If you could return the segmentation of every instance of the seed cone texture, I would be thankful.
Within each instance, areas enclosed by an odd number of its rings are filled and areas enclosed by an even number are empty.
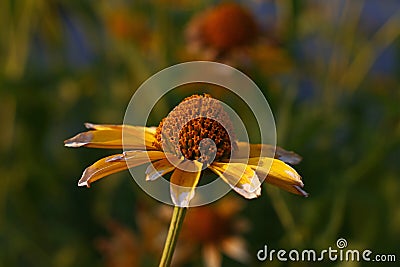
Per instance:
[[[154,146],[160,150],[172,153],[178,156],[182,156],[189,160],[197,160],[205,164],[210,164],[214,161],[218,161],[229,158],[232,150],[236,145],[236,139],[234,135],[232,123],[227,113],[220,102],[207,94],[202,95],[193,95],[186,98],[170,112],[168,116],[161,121],[156,131]]]

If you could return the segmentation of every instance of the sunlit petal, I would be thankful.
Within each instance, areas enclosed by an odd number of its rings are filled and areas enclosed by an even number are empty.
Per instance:
[[[81,147],[83,146],[97,148],[122,149],[122,137],[121,132],[116,131],[112,130],[102,130],[100,131],[89,131],[80,133],[73,137],[64,141],[64,145],[68,147]]]
[[[238,193],[246,198],[251,199],[260,196],[261,192],[261,184],[257,175],[253,169],[246,164],[240,163],[220,163],[214,162],[209,168],[228,184],[234,190]]]
[[[92,165],[85,169],[78,183],[78,186],[85,186],[90,187],[91,183],[111,174],[119,172],[127,169],[128,168],[125,162],[108,162],[107,160],[116,156],[114,155],[99,160]]]
[[[198,183],[201,173],[201,171],[203,164],[197,161],[191,161],[187,160],[181,162],[175,170],[171,176],[170,183],[170,191],[172,200],[174,205],[182,207],[188,207],[190,201],[194,196],[194,190]]]
[[[162,159],[166,158],[165,153],[160,151],[137,151],[133,150],[135,151],[126,151],[121,154],[116,155],[106,161],[111,162],[118,162],[116,161],[126,162],[129,168],[137,166],[142,164],[143,161],[151,162]]]
[[[255,158],[249,160],[249,164],[254,163],[257,161],[259,162],[258,166],[254,165],[249,165],[254,169],[261,179],[265,178],[265,182],[275,185],[293,193],[305,196],[308,196],[308,193],[301,189],[304,186],[300,175],[293,168],[281,161],[277,159],[267,158],[261,158],[259,160]]]
[[[125,154],[120,154],[114,155],[101,159],[89,167],[85,169],[84,173],[78,183],[79,186],[85,186],[90,187],[91,183],[104,177],[109,175],[129,168],[134,167],[156,160],[160,159],[165,158],[164,153],[157,151],[131,151],[129,160],[125,160]]]
[[[134,133],[134,131],[138,128],[146,128],[146,133],[153,135],[156,133],[156,127],[146,127],[127,125],[118,125],[102,124],[84,123],[84,124],[87,129],[96,130],[111,130],[121,128],[123,127],[125,131],[131,132]]]
[[[244,159],[258,157],[270,157],[270,158],[274,157],[283,161],[290,164],[298,164],[303,158],[294,152],[288,151],[280,147],[267,144],[251,144],[244,142],[237,142],[237,149],[233,151],[232,156],[233,159]]]
[[[136,126],[122,125],[99,125],[88,123],[84,124],[91,131],[80,133],[69,139],[64,141],[65,146],[70,147],[83,147],[81,146],[96,148],[121,149],[123,148],[128,149],[154,150],[153,143],[154,139],[154,128]],[[125,133],[123,136],[123,130]]]
[[[160,177],[174,170],[175,168],[175,166],[170,163],[168,159],[165,158],[158,161],[154,162],[147,167],[145,174],[146,172],[146,179],[147,181],[151,181],[155,180]]]

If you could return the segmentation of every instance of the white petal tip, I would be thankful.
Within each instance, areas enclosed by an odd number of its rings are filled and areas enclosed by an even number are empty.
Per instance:
[[[162,172],[156,172],[149,175],[146,175],[146,181],[152,181],[156,180],[160,177],[162,176]]]
[[[258,198],[260,195],[261,197],[261,187],[260,187],[253,189],[253,187],[250,191],[250,188],[246,188],[246,186],[245,186],[241,188],[237,187],[233,187],[234,190],[241,195],[247,199],[251,199]]]
[[[153,174],[148,175],[150,174],[146,174],[146,176],[145,180],[148,181],[154,181],[158,179],[158,178],[162,176],[162,174],[160,173],[151,173]]]
[[[90,186],[88,182],[86,181],[81,181],[83,182],[79,181],[78,184],[79,187],[84,187],[85,186],[89,188]]]
[[[88,129],[94,129],[95,127],[93,123],[84,123],[84,126]]]
[[[87,142],[68,142],[63,144],[65,145],[63,146],[68,147],[80,147],[84,146],[88,144]]]
[[[120,161],[124,160],[124,156],[118,155],[116,156],[115,156],[106,160],[105,161],[105,162],[109,162]]]
[[[87,169],[85,169],[81,177],[78,182],[78,186],[82,187],[85,186],[89,188],[90,187],[90,183],[88,182],[89,178],[87,176]]]
[[[162,176],[163,172],[164,171],[158,171],[154,168],[153,164],[150,164],[147,168],[145,172],[146,176],[146,181],[153,181],[157,179]]]
[[[301,193],[302,196],[307,197],[309,196],[309,193],[308,193],[301,188],[300,186],[294,185],[294,186],[299,193]]]

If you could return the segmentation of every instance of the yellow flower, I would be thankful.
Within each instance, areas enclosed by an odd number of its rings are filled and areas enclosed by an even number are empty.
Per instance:
[[[306,192],[301,189],[303,185],[300,175],[291,167],[283,162],[297,164],[302,158],[294,153],[278,147],[275,152],[275,158],[265,157],[265,151],[270,152],[274,151],[275,147],[264,144],[253,144],[237,141],[233,132],[233,126],[228,115],[219,101],[206,94],[201,96],[196,95],[186,98],[163,119],[157,128],[125,125],[105,125],[85,124],[89,131],[77,135],[64,142],[67,147],[85,147],[117,149],[122,148],[130,150],[120,154],[114,155],[101,159],[85,169],[78,183],[79,186],[89,186],[93,182],[114,173],[151,162],[146,171],[146,180],[150,181],[170,173],[170,192],[172,201],[176,206],[188,207],[190,201],[193,197],[203,169],[207,168],[216,174],[234,190],[245,198],[252,199],[261,195],[261,182],[265,179],[269,183],[296,194],[307,196]],[[124,130],[124,139],[122,134]]]

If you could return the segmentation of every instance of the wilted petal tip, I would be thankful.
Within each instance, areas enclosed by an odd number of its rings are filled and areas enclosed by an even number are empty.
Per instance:
[[[301,188],[300,186],[294,185],[293,186],[302,196],[307,197],[309,196],[309,193],[308,193]]]
[[[64,142],[64,146],[67,147],[80,147],[84,146],[88,144],[87,142],[76,142],[68,140],[65,140]]]
[[[146,173],[146,177],[145,180],[148,181],[153,181],[157,179],[162,176],[163,172],[162,171],[156,172],[158,171],[154,172],[150,174],[151,173]]]
[[[118,156],[115,156],[111,158],[106,159],[105,162],[110,162],[121,161],[125,159],[124,156],[120,155],[116,155]]]
[[[286,163],[288,163],[292,165],[296,165],[300,163],[302,161],[302,157],[297,154],[293,152],[290,152],[290,155],[282,155],[277,157],[277,158]]]
[[[83,173],[81,177],[78,182],[78,186],[80,187],[87,186],[85,187],[90,188],[90,184],[89,180],[87,176],[87,172],[88,172],[86,168]]]
[[[160,171],[155,170],[153,166],[151,165],[149,165],[145,172],[146,176],[145,180],[148,181],[153,181],[157,179],[162,176],[163,172],[162,170]]]
[[[89,123],[88,122],[84,123],[84,126],[88,129],[94,129],[95,128],[93,123]]]
[[[78,184],[79,187],[87,186],[85,187],[90,188],[90,184],[86,181],[79,181]]]
[[[240,187],[233,187],[234,190],[241,195],[247,199],[253,199],[257,198],[261,196],[261,187],[251,188],[251,187],[248,183],[247,185],[243,185],[240,189]]]

